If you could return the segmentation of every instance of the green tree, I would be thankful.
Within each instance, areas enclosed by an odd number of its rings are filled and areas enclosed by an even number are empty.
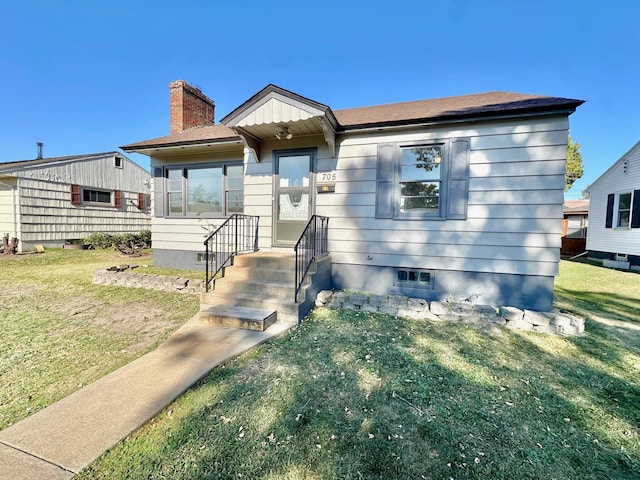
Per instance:
[[[570,134],[568,138],[567,153],[565,183],[564,191],[569,190],[575,181],[582,177],[583,173],[583,161],[582,156],[579,150],[581,144],[572,142]]]

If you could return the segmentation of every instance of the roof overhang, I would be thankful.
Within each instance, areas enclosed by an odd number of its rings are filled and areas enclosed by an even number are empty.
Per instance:
[[[231,139],[218,141],[212,140],[203,140],[182,142],[170,144],[164,144],[160,143],[141,146],[125,146],[119,147],[124,151],[132,153],[137,153],[149,156],[157,156],[181,154],[192,154],[205,153],[213,151],[233,150],[242,145],[242,141],[238,136]]]
[[[252,150],[255,158],[259,159],[258,153],[261,142],[267,139],[273,139],[285,141],[289,138],[316,135],[323,135],[332,157],[336,156],[335,138],[339,123],[329,107],[274,85],[269,85],[263,89],[223,118],[221,123],[231,128],[242,140],[246,148]]]

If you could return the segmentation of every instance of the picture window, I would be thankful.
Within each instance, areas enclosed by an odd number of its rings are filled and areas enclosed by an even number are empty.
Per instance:
[[[204,166],[168,169],[167,182],[167,195],[168,215],[173,216],[207,216],[212,217],[244,212],[243,171],[243,166],[239,164],[222,164],[214,166]]]

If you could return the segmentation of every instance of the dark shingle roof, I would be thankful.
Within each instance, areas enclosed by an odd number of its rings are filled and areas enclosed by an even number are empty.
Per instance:
[[[372,124],[406,124],[421,121],[432,121],[471,117],[484,117],[499,114],[533,112],[557,107],[574,109],[584,102],[579,100],[498,91],[478,94],[397,103],[375,106],[348,109],[333,111],[336,117],[342,126],[349,127],[364,126]]]
[[[479,118],[496,117],[559,110],[571,112],[584,102],[581,100],[497,91],[485,93],[397,103],[383,105],[337,110],[333,112],[339,124],[338,128],[343,131],[378,126],[408,125],[422,123],[434,123]],[[122,150],[129,151],[141,148],[196,144],[240,139],[233,130],[221,124],[217,125],[198,127],[180,133],[122,146]]]

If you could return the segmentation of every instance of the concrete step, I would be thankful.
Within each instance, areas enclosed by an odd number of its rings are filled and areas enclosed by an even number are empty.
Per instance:
[[[232,296],[227,294],[221,295],[214,292],[210,292],[205,296],[201,297],[201,309],[205,310],[210,307],[215,306],[225,306],[229,307],[236,306],[240,306],[277,311],[278,316],[278,320],[297,322],[300,311],[300,303],[294,303],[290,301],[257,294],[239,293]]]
[[[229,295],[233,296],[239,293],[255,294],[263,296],[267,298],[276,298],[293,302],[295,291],[292,283],[288,283],[254,280],[243,280],[228,278],[225,277],[225,280],[217,283],[214,291],[220,294]]]
[[[278,313],[274,310],[237,305],[217,305],[204,308],[200,313],[200,321],[204,323],[234,328],[263,331],[276,321]]]
[[[234,266],[243,266],[261,269],[286,270],[295,271],[295,255],[288,253],[264,252],[257,252],[255,253],[245,254],[234,257]]]
[[[224,278],[242,280],[261,280],[294,284],[295,278],[295,269],[272,269],[262,268],[258,269],[251,266],[242,266],[235,264],[234,266],[226,269]]]

